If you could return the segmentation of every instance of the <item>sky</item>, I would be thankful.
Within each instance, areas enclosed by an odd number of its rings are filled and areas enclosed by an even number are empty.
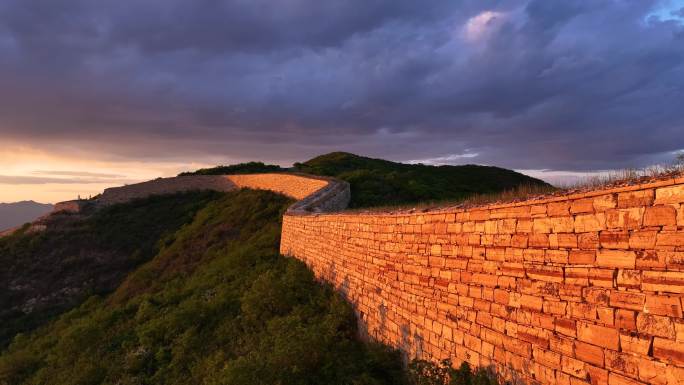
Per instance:
[[[140,181],[205,166],[255,160],[287,165],[335,150],[398,161],[434,164],[483,164],[511,168],[550,180],[572,178],[593,172],[669,162],[684,145],[684,0],[502,0],[407,0],[121,0],[105,2],[86,0],[0,0],[0,203],[29,199],[51,202],[96,194],[106,187]]]

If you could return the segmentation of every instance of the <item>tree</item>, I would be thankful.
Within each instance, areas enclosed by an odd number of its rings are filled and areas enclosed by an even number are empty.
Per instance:
[[[684,151],[681,151],[676,154],[674,164],[675,162],[675,165],[680,167],[684,167]]]

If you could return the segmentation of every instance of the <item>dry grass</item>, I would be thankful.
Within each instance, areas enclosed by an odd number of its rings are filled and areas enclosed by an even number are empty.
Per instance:
[[[514,189],[492,194],[478,194],[459,201],[440,201],[422,202],[414,204],[383,206],[347,210],[344,212],[355,213],[403,213],[426,212],[442,210],[472,208],[495,204],[501,204],[543,199],[595,190],[614,188],[647,183],[655,181],[680,177],[684,175],[684,157],[671,165],[656,165],[638,169],[628,169],[611,171],[597,176],[590,176],[576,183],[558,186],[520,185]]]
[[[345,210],[345,213],[401,213],[424,212],[439,210],[458,208],[466,208],[475,207],[497,203],[521,201],[544,197],[549,195],[558,191],[556,187],[551,186],[529,185],[520,185],[513,189],[497,193],[487,194],[477,194],[465,199],[457,200],[446,200],[422,202],[410,204],[379,206]]]

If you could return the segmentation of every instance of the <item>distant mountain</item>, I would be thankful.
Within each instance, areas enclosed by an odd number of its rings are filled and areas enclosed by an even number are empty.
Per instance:
[[[550,185],[538,179],[507,169],[497,167],[476,165],[434,166],[419,164],[406,164],[379,159],[375,159],[344,152],[335,152],[319,156],[302,163],[295,163],[295,170],[310,174],[337,177],[350,183],[352,195],[350,207],[365,207],[408,204],[433,201],[457,201],[478,194],[491,194],[515,189],[520,186],[533,186],[553,189]]]
[[[51,204],[43,204],[32,201],[21,201],[23,202],[9,203],[0,203],[0,231],[24,224],[24,223],[33,221],[35,219],[51,211],[53,207]]]

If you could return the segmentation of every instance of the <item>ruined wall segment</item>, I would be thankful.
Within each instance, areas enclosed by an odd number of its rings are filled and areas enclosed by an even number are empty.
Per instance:
[[[197,190],[231,191],[237,188],[234,183],[224,176],[202,175],[192,175],[167,178],[158,178],[150,181],[118,187],[110,188],[105,189],[103,193],[97,200],[98,204],[108,205],[127,202],[135,199],[144,198],[153,195],[166,194]]]
[[[424,213],[366,213],[308,214],[301,211],[289,212],[284,216],[281,252],[305,261],[320,279],[330,282],[351,301],[366,332],[374,338],[407,351],[410,356],[434,360],[449,358],[456,363],[466,361],[476,366],[495,365],[499,373],[531,383],[556,384],[684,384],[684,177],[641,185],[512,204],[490,206],[468,210],[455,209]]]
[[[105,189],[103,193],[97,200],[98,204],[107,205],[126,202],[134,199],[143,198],[153,195],[166,194],[197,190],[229,191],[240,188],[247,188],[268,190],[280,193],[297,200],[302,200],[313,195],[331,183],[344,183],[325,178],[310,177],[296,174],[274,173],[267,174],[221,175],[194,175],[155,179],[150,181],[118,187]],[[73,203],[71,201],[57,204],[67,207]]]

